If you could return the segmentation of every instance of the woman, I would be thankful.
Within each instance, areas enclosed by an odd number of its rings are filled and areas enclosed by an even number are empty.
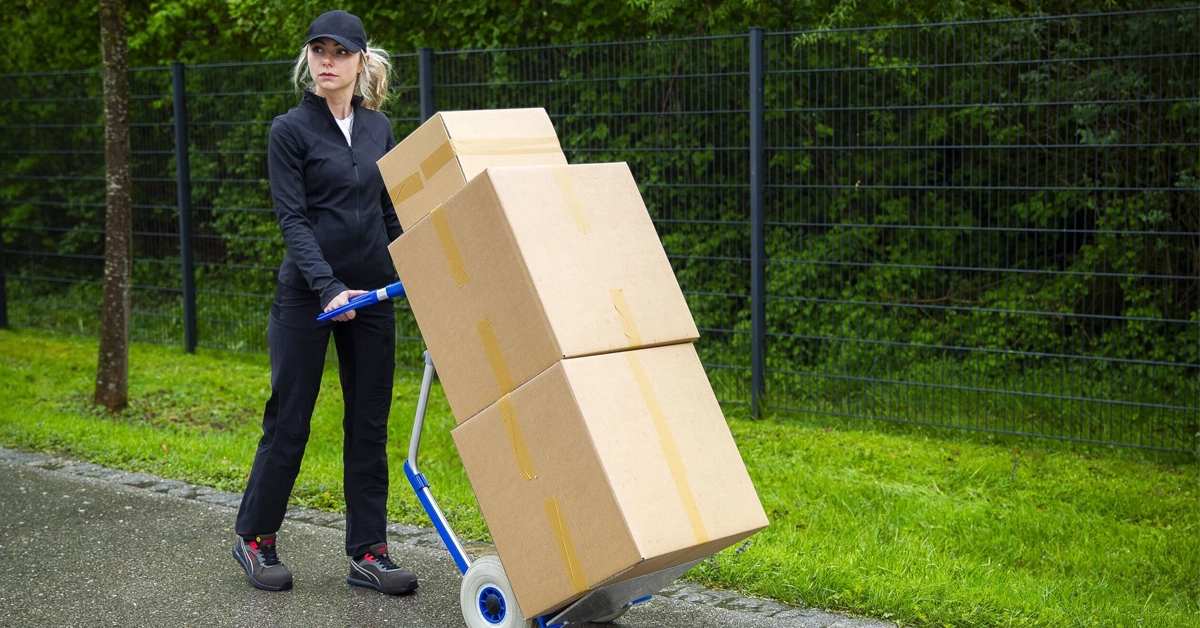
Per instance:
[[[300,465],[321,380],[329,336],[333,335],[345,405],[343,455],[346,508],[346,551],[350,559],[349,583],[395,595],[416,589],[416,575],[395,565],[388,555],[385,530],[388,475],[386,444],[394,365],[394,312],[390,302],[338,316],[332,326],[314,322],[319,312],[332,310],[365,291],[351,288],[375,288],[396,280],[386,246],[402,232],[375,162],[395,144],[388,119],[378,110],[386,96],[389,65],[385,51],[369,48],[360,19],[344,11],[330,11],[312,21],[292,78],[304,90],[300,104],[273,120],[269,136],[268,169],[274,207],[286,247],[268,326],[272,390],[264,412],[262,434],[236,520],[234,555],[255,588],[281,590],[292,588],[292,574],[278,558],[276,539]]]

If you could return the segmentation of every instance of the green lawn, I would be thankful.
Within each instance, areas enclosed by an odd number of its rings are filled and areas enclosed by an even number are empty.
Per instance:
[[[703,583],[800,604],[845,610],[910,624],[951,625],[1200,625],[1200,464],[1190,459],[972,435],[791,417],[757,422],[732,417],[730,423],[773,524],[737,551],[726,551],[691,572],[690,577]],[[96,340],[0,329],[0,445],[65,454],[119,468],[149,472],[233,491],[241,490],[254,450],[268,379],[265,355],[203,351],[190,356],[173,347],[137,344],[131,354],[131,409],[112,417],[89,406],[96,361]],[[327,509],[341,510],[340,397],[335,370],[330,369],[314,419],[310,443],[294,496],[296,503]],[[453,420],[439,392],[431,401],[421,463],[448,515],[466,538],[487,538],[449,434]],[[394,490],[388,507],[394,521],[426,523],[401,472],[420,373],[403,369],[398,375],[391,434]]]

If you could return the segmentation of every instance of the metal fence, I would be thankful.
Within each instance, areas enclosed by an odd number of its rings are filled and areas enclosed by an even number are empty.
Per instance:
[[[543,106],[550,112],[570,162],[629,161],[703,335],[698,347],[723,404],[753,412],[815,414],[913,423],[1176,451],[1196,451],[1200,422],[1200,44],[1200,6],[1130,12],[832,30],[808,30],[680,39],[479,50],[423,51],[394,57],[394,94],[386,109],[400,138],[435,110]],[[265,180],[265,141],[270,120],[296,102],[287,61],[141,68],[131,72],[134,166],[134,339],[237,349],[262,350],[274,275],[282,250]],[[1,314],[10,325],[95,333],[102,256],[103,166],[100,84],[97,72],[10,74],[0,116],[9,168],[0,174]],[[400,308],[398,360],[417,366],[422,343],[414,323]]]

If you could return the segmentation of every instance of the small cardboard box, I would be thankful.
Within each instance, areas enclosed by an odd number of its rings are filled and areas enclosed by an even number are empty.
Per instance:
[[[429,212],[461,189],[473,178],[489,166],[521,165],[559,165],[567,163],[550,119],[543,108],[440,112],[425,122],[376,162],[403,229],[408,230]]]
[[[523,614],[532,617],[560,608],[588,590],[706,557],[765,527],[768,521],[692,343],[562,360],[451,432]]]
[[[454,414],[462,422],[562,358],[696,340],[699,334],[661,243],[626,163],[490,168],[391,244],[390,253]]]

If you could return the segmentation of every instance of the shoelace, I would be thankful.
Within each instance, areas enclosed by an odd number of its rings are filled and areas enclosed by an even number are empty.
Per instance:
[[[250,546],[260,554],[263,565],[268,566],[272,566],[280,563],[274,543],[268,544],[255,542],[251,541]]]
[[[364,558],[369,560],[373,559],[384,571],[399,569],[399,566],[394,563],[387,554],[377,555],[369,552]]]

